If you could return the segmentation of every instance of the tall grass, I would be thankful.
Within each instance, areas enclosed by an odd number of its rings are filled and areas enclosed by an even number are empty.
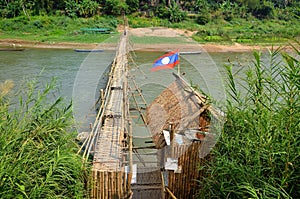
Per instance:
[[[70,132],[72,125],[71,105],[65,106],[61,97],[55,97],[53,90],[55,83],[54,81],[44,87],[44,89],[36,90],[36,85],[32,83],[28,84],[28,87],[17,95],[12,95],[12,84],[10,80],[0,84],[0,194],[1,198],[83,198],[85,193],[84,190],[84,173],[87,171],[82,167],[81,158],[75,154],[78,148],[74,140],[74,134]],[[12,98],[19,97],[19,103],[12,106]]]
[[[204,179],[203,184],[204,188],[200,193],[200,198],[289,198],[300,198],[300,126],[299,122],[300,114],[300,101],[299,97],[300,79],[300,69],[299,50],[294,46],[294,52],[289,54],[277,49],[270,52],[268,58],[262,61],[262,55],[258,52],[254,52],[254,56],[255,60],[246,73],[243,80],[237,82],[231,68],[235,66],[227,66],[228,78],[228,86],[227,121],[224,127],[224,131],[217,145],[213,151],[213,159],[207,166],[207,175]]]

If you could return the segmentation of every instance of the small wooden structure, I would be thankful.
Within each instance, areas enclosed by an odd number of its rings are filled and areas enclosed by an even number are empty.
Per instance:
[[[153,141],[157,149],[160,149],[159,155],[161,170],[163,171],[162,175],[164,179],[166,198],[172,198],[189,199],[194,197],[199,187],[199,182],[203,176],[203,171],[199,171],[199,166],[203,165],[209,158],[209,153],[211,149],[215,144],[218,133],[218,125],[222,125],[223,118],[223,114],[207,103],[207,98],[203,95],[197,92],[192,88],[178,75],[174,74],[176,80],[163,91],[147,108],[147,113],[146,117],[148,126],[152,135]]]

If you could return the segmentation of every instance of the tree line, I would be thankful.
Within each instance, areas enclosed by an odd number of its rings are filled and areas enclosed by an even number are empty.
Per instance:
[[[30,20],[30,16],[43,15],[65,15],[71,17],[92,17],[96,15],[109,15],[118,16],[124,13],[128,14],[137,13],[144,16],[153,17],[166,18],[173,22],[178,22],[183,20],[189,15],[197,14],[199,24],[205,24],[213,17],[221,15],[225,20],[229,21],[234,17],[245,18],[252,16],[260,19],[269,18],[278,18],[286,20],[291,18],[295,18],[299,19],[300,15],[300,0],[190,0],[107,0],[4,0],[0,2],[0,17],[5,18],[11,18],[23,15],[27,16]]]

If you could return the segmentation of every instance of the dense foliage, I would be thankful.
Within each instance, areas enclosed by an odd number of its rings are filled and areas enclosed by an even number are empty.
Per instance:
[[[65,0],[5,0],[0,2],[0,17],[9,18],[24,15],[30,19],[30,16],[37,15],[65,15],[73,17],[89,17],[97,15],[120,15],[124,13],[129,13],[138,12],[146,14],[146,16],[157,16],[163,18],[168,18],[170,21],[175,22],[184,20],[188,13],[193,13],[198,15],[199,19],[197,20],[200,24],[207,23],[211,19],[220,16],[228,21],[236,17],[247,18],[251,16],[262,19],[267,18],[276,18],[276,17],[288,19],[300,17],[300,0],[219,0],[215,1],[207,0],[194,0],[190,1],[186,0],[152,0],[148,1],[140,0]]]
[[[51,91],[54,85],[54,82],[46,86],[44,90],[37,90],[35,85],[30,83],[26,93],[22,92],[15,96],[11,94],[11,90],[14,84],[10,81],[6,81],[0,84],[0,194],[2,199],[17,198],[84,198],[84,174],[86,170],[82,166],[81,157],[75,154],[78,149],[75,143],[74,134],[69,132],[72,122],[71,106],[62,106],[62,97],[55,98]],[[17,104],[12,98],[19,98],[19,103]],[[51,98],[54,102],[49,102]]]
[[[176,0],[151,0],[149,1],[137,0],[31,0],[5,0],[0,2],[0,29],[4,34],[0,35],[3,38],[18,38],[32,40],[31,36],[43,42],[48,41],[53,42],[57,41],[94,42],[100,42],[109,37],[105,36],[86,37],[80,34],[80,28],[109,28],[114,32],[122,15],[127,13],[129,25],[134,28],[140,27],[159,26],[188,29],[197,32],[193,35],[193,39],[199,42],[223,42],[230,43],[234,42],[243,43],[284,43],[288,39],[300,37],[300,0],[219,0],[215,1],[209,0],[194,0],[190,1]]]
[[[300,115],[300,61],[299,59],[300,51],[295,48],[295,53],[288,54],[277,50],[272,51],[269,56],[262,59],[262,55],[258,52],[254,52],[255,62],[243,76],[243,80],[237,83],[234,77],[232,70],[235,66],[228,66],[228,76],[229,96],[227,106],[227,121],[217,147],[213,151],[213,160],[208,166],[208,176],[204,180],[203,184],[204,188],[201,193],[204,198],[253,198],[257,199],[262,198],[300,198],[300,160],[299,156],[300,152],[300,125],[299,121]]]

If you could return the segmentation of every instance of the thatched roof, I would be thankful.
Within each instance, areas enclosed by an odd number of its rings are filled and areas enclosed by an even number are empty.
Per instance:
[[[202,126],[208,125],[209,119],[206,117],[200,117],[200,112],[204,113],[209,106],[205,105],[205,96],[201,95],[195,93],[192,88],[185,83],[180,77],[176,76],[176,80],[172,83],[165,89],[162,92],[147,108],[146,113],[146,118],[149,129],[152,135],[153,141],[157,148],[161,148],[163,144],[161,140],[162,134],[162,129],[168,129],[170,122],[174,124],[175,131],[177,132],[181,130],[192,129],[198,129]]]

